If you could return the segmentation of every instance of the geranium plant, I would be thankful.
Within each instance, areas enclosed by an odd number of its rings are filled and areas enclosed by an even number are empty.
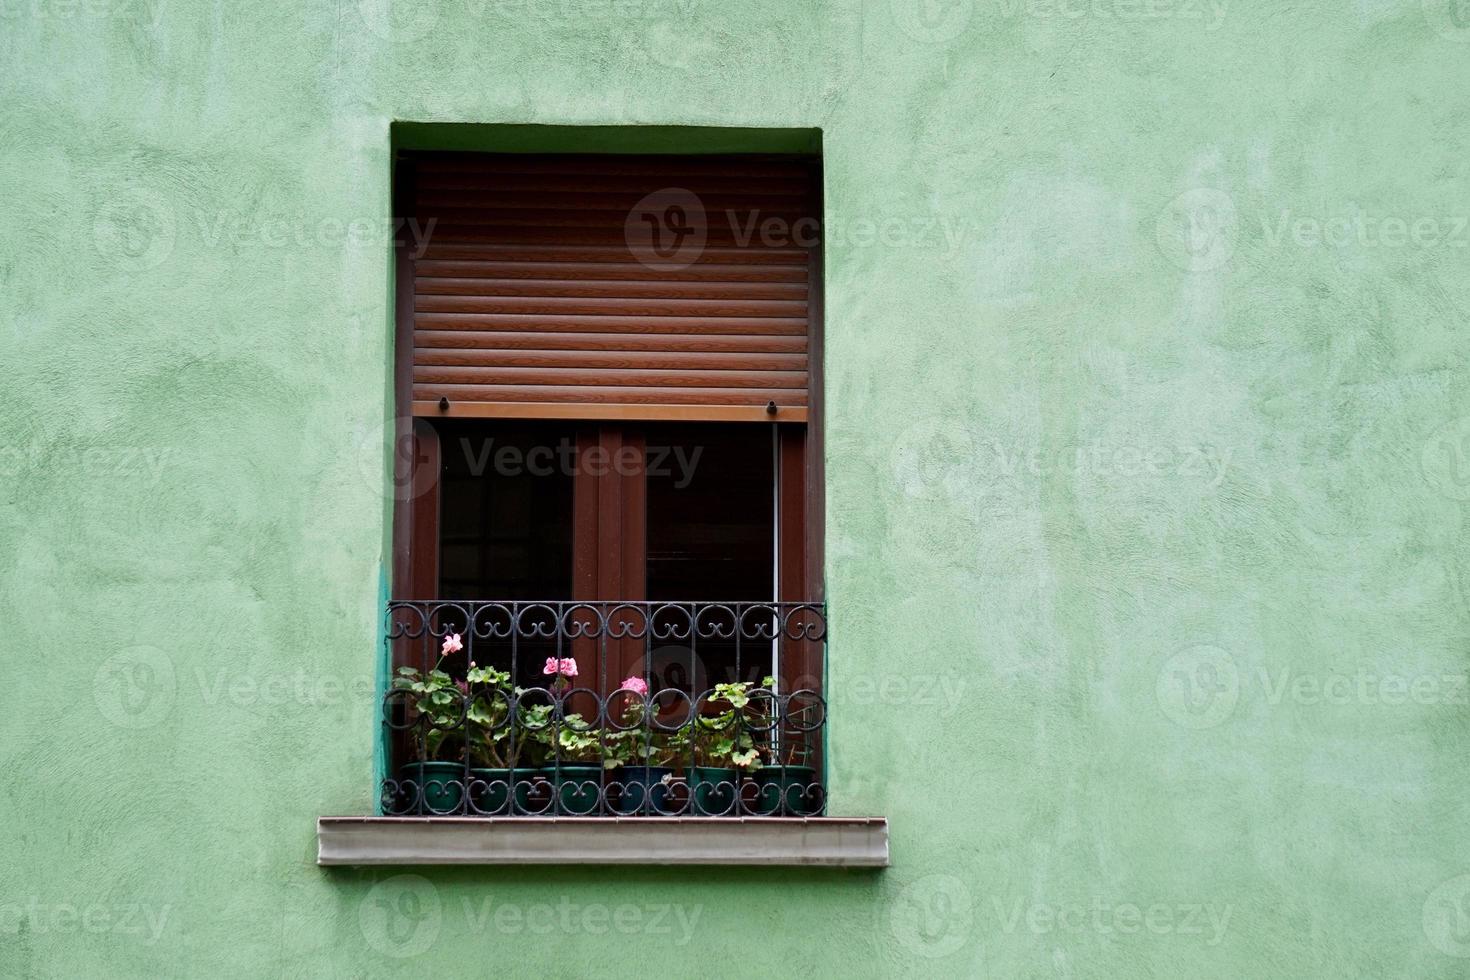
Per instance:
[[[627,698],[620,721],[621,727],[608,729],[606,733],[607,750],[604,759],[604,766],[610,769],[625,765],[644,765],[652,767],[666,767],[672,765],[688,746],[688,725],[666,730],[652,723],[651,719],[655,714],[648,698],[649,688],[647,682],[635,675],[621,681],[619,692],[629,692],[633,697]]]
[[[747,718],[756,714],[751,692],[755,686],[750,682],[716,684],[710,703],[725,702],[729,707],[717,714],[697,716],[693,735],[695,764],[701,766],[755,770],[761,767],[760,754],[756,747]],[[766,677],[761,686],[769,689],[774,683],[773,678]]]
[[[508,721],[512,703],[511,674],[492,667],[480,667],[471,662],[466,678],[470,699],[467,716],[469,747],[472,760],[486,768],[504,769],[514,767],[525,740]]]
[[[468,693],[468,683],[455,679],[441,668],[445,659],[463,649],[460,635],[456,633],[444,637],[438,661],[426,674],[413,667],[399,667],[391,686],[392,690],[406,693],[407,705],[427,721],[427,729],[421,730],[422,757],[426,760],[437,760],[445,747],[456,745],[463,736],[462,723],[465,716],[464,704]]]

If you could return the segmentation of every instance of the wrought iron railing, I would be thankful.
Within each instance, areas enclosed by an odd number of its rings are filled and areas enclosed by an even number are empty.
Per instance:
[[[812,816],[826,813],[825,607],[819,602],[613,602],[436,600],[388,602],[386,627],[394,674],[382,704],[389,765],[382,787],[382,812],[393,815],[544,816]]]

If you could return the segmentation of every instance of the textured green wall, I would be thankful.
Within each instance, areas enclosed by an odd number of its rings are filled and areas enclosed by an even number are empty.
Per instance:
[[[0,629],[8,666],[0,728],[0,976],[458,975],[1159,976],[1463,976],[1470,967],[1470,790],[1467,786],[1470,563],[1462,537],[1469,497],[1470,11],[1454,0],[1282,4],[1265,0],[584,0],[231,4],[181,0],[0,0],[0,350]],[[380,430],[388,411],[390,120],[822,128],[827,167],[827,408],[835,812],[891,817],[894,867],[880,875],[667,869],[326,873],[313,866],[313,817],[371,809],[378,613],[385,559]]]

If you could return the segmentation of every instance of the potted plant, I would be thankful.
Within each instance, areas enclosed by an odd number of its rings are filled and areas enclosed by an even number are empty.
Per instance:
[[[671,729],[662,728],[652,721],[652,705],[647,696],[649,688],[643,679],[634,676],[624,680],[618,689],[635,695],[622,713],[622,728],[606,732],[605,768],[616,771],[611,806],[618,813],[628,815],[643,813],[658,815],[671,813],[676,807],[671,801],[674,773],[673,764],[688,745],[687,726]]]
[[[479,667],[472,662],[466,677],[470,697],[466,718],[469,755],[474,768],[470,770],[470,797],[472,812],[489,815],[509,812],[510,786],[515,785],[516,810],[529,810],[529,798],[532,785],[531,770],[520,762],[531,745],[524,728],[511,722],[510,715],[517,693],[512,687],[510,674],[491,667]],[[550,706],[543,706],[548,714]]]
[[[790,815],[807,816],[820,813],[825,803],[815,768],[808,764],[813,746],[804,738],[781,738],[777,735],[767,740],[763,748],[765,760],[753,777],[755,788],[754,808],[760,815]],[[773,732],[777,720],[773,711],[764,713],[760,727],[767,732]],[[767,678],[767,686],[771,686],[771,679]]]
[[[596,811],[600,800],[602,764],[601,733],[577,713],[565,714],[557,721],[552,715],[552,705],[538,705],[522,718],[528,728],[527,738],[536,745],[543,763],[540,774],[551,783],[556,804],[550,812],[585,815]],[[552,677],[551,689],[558,706],[564,705],[564,698],[578,672],[575,658],[546,658],[543,674]]]
[[[716,684],[708,703],[725,702],[729,707],[715,714],[697,715],[693,723],[693,762],[688,779],[694,812],[700,815],[734,814],[740,771],[757,771],[761,764],[746,716],[752,702],[750,695],[753,685],[749,682]]]
[[[573,713],[565,716],[555,732],[555,750],[545,771],[549,773],[560,804],[560,811],[574,815],[584,815],[596,812],[600,801],[603,766],[600,731],[585,721],[580,714]]]
[[[439,660],[426,674],[413,667],[399,667],[390,689],[404,694],[407,707],[419,717],[415,738],[416,758],[400,769],[400,785],[417,787],[411,806],[421,812],[438,815],[459,811],[463,804],[465,762],[450,760],[464,748],[466,683],[457,681],[441,668],[445,658],[463,649],[459,633],[444,637]]]

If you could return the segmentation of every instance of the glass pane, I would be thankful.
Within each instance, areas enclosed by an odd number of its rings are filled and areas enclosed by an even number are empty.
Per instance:
[[[771,426],[720,424],[650,425],[647,431],[647,598],[656,601],[695,600],[730,602],[769,601],[774,597],[774,468]],[[706,638],[655,652],[654,667],[672,686],[700,690],[721,682],[745,679],[758,683],[771,667],[771,644]]]
[[[487,601],[571,599],[574,435],[569,426],[555,423],[464,420],[440,422],[442,464],[440,527],[440,598]],[[517,684],[544,684],[539,665],[562,649],[554,639],[520,638],[516,644],[490,638],[490,618],[476,624],[483,635],[471,637],[463,623],[448,624],[453,614],[446,614],[443,621],[453,630],[465,633],[466,650],[445,661],[446,668],[459,677],[472,651],[478,664],[511,671]],[[496,618],[494,627],[504,627],[507,621]]]
[[[571,595],[572,539],[572,473],[563,464],[575,442],[571,429],[561,424],[494,421],[450,421],[439,424],[443,465],[441,489],[441,596],[460,599],[568,599]]]

